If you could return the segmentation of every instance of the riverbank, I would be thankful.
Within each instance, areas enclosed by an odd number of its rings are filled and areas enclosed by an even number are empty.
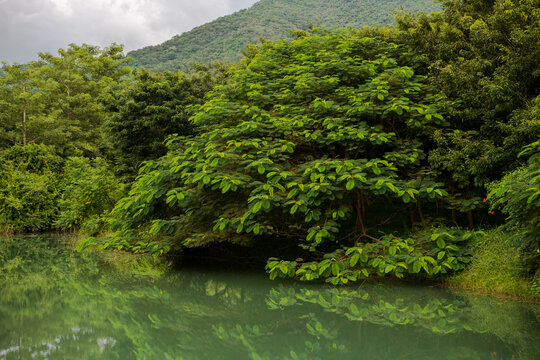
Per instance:
[[[540,280],[537,273],[536,279],[526,278],[523,274],[519,253],[510,241],[510,234],[500,229],[486,230],[486,235],[471,241],[468,246],[474,255],[468,267],[463,271],[457,274],[437,280],[434,284],[445,288],[469,290],[478,295],[484,295],[538,303],[540,302]],[[172,264],[157,257],[144,254],[134,254],[127,252],[120,252],[106,251],[93,248],[89,251],[96,252],[103,264],[116,273],[125,274],[136,274],[154,276],[158,276],[166,272]],[[63,244],[75,249],[86,236],[76,233],[70,234],[48,234],[53,237],[61,236]],[[41,237],[42,235],[27,235],[23,237]]]
[[[443,280],[443,287],[471,290],[479,294],[540,302],[540,280],[537,272],[536,279],[526,278],[523,274],[522,265],[518,251],[511,242],[509,233],[499,229],[495,229],[486,232],[486,236],[475,239],[468,246],[474,255],[470,264],[464,271]]]

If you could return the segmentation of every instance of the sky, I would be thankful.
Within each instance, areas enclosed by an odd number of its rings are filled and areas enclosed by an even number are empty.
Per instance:
[[[37,52],[50,52],[55,54],[59,48],[66,48],[70,43],[96,45],[103,47],[115,42],[124,45],[127,51],[161,43],[176,35],[220,17],[250,6],[258,0],[0,0],[0,61],[15,62],[22,63],[37,59]]]

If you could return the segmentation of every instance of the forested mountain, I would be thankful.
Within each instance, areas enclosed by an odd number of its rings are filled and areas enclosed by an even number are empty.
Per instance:
[[[158,71],[178,69],[186,69],[191,62],[204,63],[214,60],[236,61],[240,58],[242,49],[249,43],[257,43],[260,37],[269,40],[273,40],[287,37],[290,29],[306,29],[309,23],[319,24],[330,29],[342,27],[360,27],[368,25],[391,25],[394,10],[402,8],[409,12],[423,11],[428,12],[441,9],[440,5],[431,0],[261,0],[248,9],[218,19],[175,37],[159,45],[146,47],[129,53],[133,60],[132,65]]]

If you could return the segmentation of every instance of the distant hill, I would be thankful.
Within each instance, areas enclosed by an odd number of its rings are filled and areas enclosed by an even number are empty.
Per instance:
[[[249,43],[257,43],[260,37],[271,40],[288,37],[290,29],[307,29],[309,23],[319,24],[330,29],[342,27],[362,27],[368,25],[391,25],[394,10],[402,8],[411,12],[423,11],[427,12],[440,10],[441,6],[432,0],[261,0],[248,9],[239,11],[231,15],[225,16],[175,37],[159,45],[147,47],[128,53],[133,59],[132,66],[143,67],[158,71],[180,69],[187,69],[190,62],[206,63],[214,60],[237,61],[241,56],[242,49]]]

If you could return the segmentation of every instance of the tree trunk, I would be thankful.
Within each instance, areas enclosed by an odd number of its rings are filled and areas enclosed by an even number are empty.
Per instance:
[[[361,192],[356,191],[354,197],[354,201],[353,206],[356,213],[356,226],[357,232],[361,232],[362,236],[365,236],[367,231],[365,225],[364,218],[365,210],[363,202],[363,198],[360,193]],[[355,243],[355,246],[358,245],[358,237]]]
[[[24,101],[23,104],[23,122],[22,126],[23,140],[23,146],[26,146],[27,144],[27,120],[26,105],[26,101]],[[26,92],[26,87],[23,87],[23,93]]]
[[[416,225],[415,218],[414,210],[412,204],[409,204],[409,209],[411,224],[411,229],[414,229]]]
[[[418,201],[417,204],[417,206],[419,214],[423,228],[425,228],[427,227],[423,213],[421,203],[421,201]]]
[[[457,222],[457,212],[455,208],[454,207],[451,211],[452,221],[455,225]],[[455,195],[455,187],[453,183],[450,187],[451,193],[450,193],[452,197]]]

